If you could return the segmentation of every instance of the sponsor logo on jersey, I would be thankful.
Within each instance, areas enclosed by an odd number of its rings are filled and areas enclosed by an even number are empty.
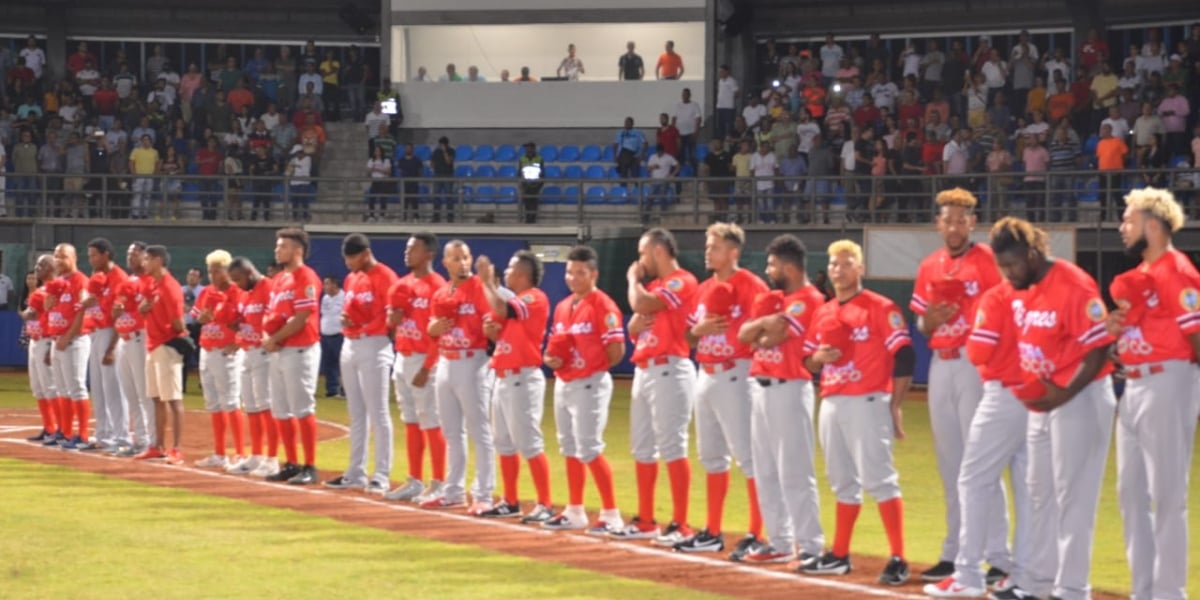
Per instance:
[[[934,337],[946,337],[955,338],[963,336],[969,333],[970,327],[965,316],[960,313],[957,319],[953,322],[944,323],[935,330]]]
[[[980,289],[979,282],[974,280],[964,282],[964,286],[967,296],[971,297],[975,297],[980,293]]]
[[[843,365],[827,365],[823,368],[821,381],[823,385],[837,385],[857,382],[862,379],[862,372],[856,366],[852,359]]]
[[[584,335],[591,334],[593,330],[591,322],[579,322],[575,323],[571,323],[567,332],[573,335]]]
[[[1131,326],[1124,329],[1121,337],[1117,342],[1118,353],[1122,355],[1129,354],[1137,356],[1146,356],[1152,353],[1153,347],[1144,337],[1141,327],[1137,326]]]
[[[430,304],[430,300],[427,298],[418,297],[412,299],[412,307],[416,309],[425,309],[429,308]]]
[[[712,335],[704,336],[697,345],[696,351],[697,355],[705,355],[720,358],[725,358],[732,357],[735,353],[735,348],[728,343],[725,334],[714,334]]]
[[[1050,378],[1054,373],[1056,369],[1055,363],[1047,358],[1042,350],[1039,346],[1025,342],[1018,342],[1018,348],[1021,369],[1025,372],[1046,379]]]

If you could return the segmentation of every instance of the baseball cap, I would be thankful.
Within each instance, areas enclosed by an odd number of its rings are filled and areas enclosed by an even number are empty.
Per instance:
[[[854,345],[851,339],[851,328],[845,324],[840,316],[840,311],[833,313],[826,313],[815,325],[816,331],[822,343],[838,350],[842,356],[838,362],[843,362],[851,358],[854,352]]]
[[[949,278],[931,281],[931,300],[935,303],[940,303],[942,302],[954,304],[960,303],[966,296],[965,284],[961,280]]]
[[[1115,302],[1128,302],[1130,306],[1123,324],[1131,324],[1139,322],[1148,309],[1148,300],[1155,291],[1155,283],[1151,275],[1133,268],[1119,275],[1111,282],[1109,290],[1111,296]]]
[[[457,315],[459,307],[459,303],[453,295],[447,295],[438,298],[434,303],[433,308],[433,315],[438,318],[452,319]]]
[[[1018,399],[1024,402],[1028,402],[1038,400],[1045,396],[1047,389],[1041,379],[1033,378],[1022,383],[1011,390]]]
[[[753,317],[759,317],[778,313],[782,311],[783,307],[783,291],[775,290],[769,292],[761,293],[756,297],[752,306],[751,313]]]
[[[574,347],[574,339],[570,334],[562,332],[558,332],[550,335],[546,349],[546,355],[557,358],[566,362],[571,356],[572,351]]]
[[[707,289],[701,300],[705,308],[706,313],[721,316],[729,316],[733,305],[736,301],[736,293],[732,285],[728,282],[722,282]]]

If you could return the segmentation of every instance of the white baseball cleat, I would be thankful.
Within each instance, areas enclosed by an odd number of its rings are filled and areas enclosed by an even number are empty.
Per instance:
[[[250,473],[251,476],[264,478],[269,477],[278,473],[280,469],[278,459],[273,457],[263,460],[259,466],[255,470]]]
[[[235,475],[248,475],[252,473],[264,462],[264,458],[260,456],[250,456],[230,465],[226,468],[226,472]]]
[[[413,498],[412,502],[419,505],[435,498],[440,498],[443,494],[444,483],[437,480],[432,480],[428,488],[422,493]]]
[[[384,495],[384,500],[395,501],[410,501],[419,496],[426,490],[423,481],[410,477],[405,483]]]
[[[206,458],[196,461],[195,466],[203,468],[214,468],[225,469],[229,463],[227,457],[214,454]]]
[[[950,576],[937,583],[931,583],[924,586],[923,590],[925,594],[932,597],[945,598],[981,598],[986,596],[987,592],[984,588],[978,588],[961,584],[955,577]]]

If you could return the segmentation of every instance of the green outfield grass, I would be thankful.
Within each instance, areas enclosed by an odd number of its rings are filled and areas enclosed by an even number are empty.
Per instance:
[[[942,495],[925,402],[913,401],[905,404],[905,427],[909,438],[897,444],[896,459],[906,506],[906,547],[909,560],[930,563],[938,559],[944,530]],[[1115,459],[1111,452],[1099,510],[1092,582],[1099,589],[1121,593],[1129,590],[1129,579],[1116,494]],[[618,380],[607,432],[607,454],[615,472],[618,505],[630,516],[637,503],[633,461],[629,449],[629,384]],[[889,551],[880,521],[871,501],[859,519],[852,545],[855,553],[883,556]],[[727,502],[725,532],[740,533],[746,528],[747,502],[743,477],[735,469]],[[543,424],[554,476],[553,489],[557,505],[566,499],[565,471],[557,449],[552,410],[548,400]],[[22,377],[0,377],[0,407],[34,408]],[[705,518],[705,476],[698,462],[693,459],[693,477],[689,518],[695,527],[703,526]],[[344,469],[348,454],[348,440],[321,444],[317,460],[322,469]],[[817,468],[822,504],[822,521],[829,539],[833,532],[834,501],[824,477],[822,457],[818,453]],[[671,502],[667,476],[664,468],[660,472],[656,500],[657,516],[661,523],[671,519]],[[346,424],[347,414],[344,400],[318,399],[319,418]],[[394,407],[393,414],[397,424],[394,482],[403,480],[406,474],[403,430]],[[1200,461],[1194,461],[1190,486],[1193,505],[1200,497]],[[1200,536],[1191,536],[1190,545],[1192,572],[1200,572]],[[599,499],[589,478],[586,501],[589,508],[599,508]],[[532,499],[533,489],[526,472],[522,471],[522,499]],[[188,408],[201,411],[203,401],[194,392],[187,397]],[[1200,577],[1191,577],[1189,594],[1200,598]],[[1190,530],[1200,530],[1200,511],[1193,510],[1190,516]],[[694,435],[691,454],[695,456]],[[190,389],[196,391],[193,377]]]
[[[507,598],[530,597],[577,598],[673,598],[682,592],[678,589],[464,546],[441,543],[259,505],[9,459],[0,459],[0,556],[4,557],[0,586],[3,597],[128,598],[152,593],[156,598],[396,598],[420,589],[422,596],[442,598]],[[689,597],[705,597],[688,590]]]

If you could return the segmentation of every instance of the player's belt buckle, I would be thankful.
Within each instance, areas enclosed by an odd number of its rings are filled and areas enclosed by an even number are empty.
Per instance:
[[[669,356],[659,356],[636,363],[636,367],[643,369],[649,368],[651,366],[657,366],[666,365],[669,361]]]
[[[701,367],[704,372],[709,375],[714,375],[729,371],[736,367],[737,362],[732,360],[721,363],[705,363],[701,364]]]
[[[444,350],[440,352],[442,357],[451,360],[470,359],[483,352],[479,350],[449,351]]]
[[[783,385],[787,380],[776,378],[757,377],[756,379],[759,384],[764,387],[770,387],[774,385]]]
[[[1125,375],[1126,379],[1134,380],[1165,372],[1165,367],[1161,364],[1152,364],[1148,365],[1141,365],[1134,367],[1125,367]]]
[[[961,352],[959,348],[955,348],[951,349],[946,349],[938,350],[936,353],[939,359],[944,360],[955,360],[961,358]]]
[[[512,376],[516,376],[520,374],[523,369],[516,368],[514,369],[504,369],[496,370],[496,376],[501,379]]]

